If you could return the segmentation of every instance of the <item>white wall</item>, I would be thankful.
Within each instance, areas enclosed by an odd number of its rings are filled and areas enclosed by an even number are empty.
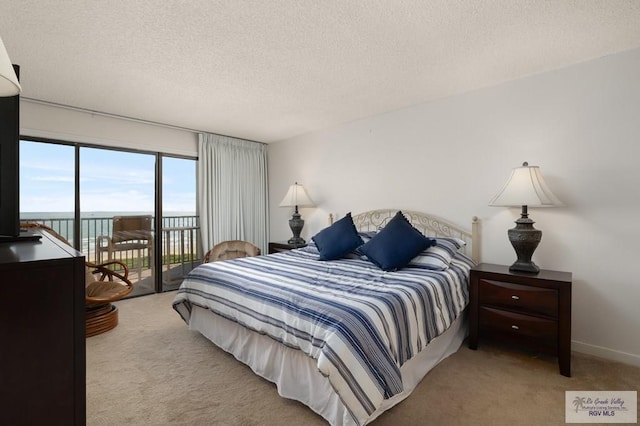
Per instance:
[[[20,123],[21,135],[68,141],[137,149],[145,151],[156,152],[193,156],[197,156],[197,135],[193,132],[109,117],[22,100],[20,106]]]
[[[640,50],[634,50],[493,87],[365,119],[269,145],[271,241],[286,240],[290,235],[287,221],[292,211],[277,207],[288,186],[295,181],[304,184],[318,208],[300,210],[307,222],[302,236],[308,239],[326,225],[329,211],[340,216],[349,211],[356,213],[377,208],[401,208],[428,212],[468,225],[473,214],[481,218],[481,257],[484,262],[510,264],[516,258],[505,233],[519,215],[519,209],[488,207],[488,202],[506,181],[511,169],[525,161],[540,167],[549,185],[566,206],[561,208],[530,209],[530,216],[544,235],[533,259],[542,268],[573,272],[573,349],[640,365],[640,278],[635,266],[639,254],[640,226],[637,219],[640,206]]]

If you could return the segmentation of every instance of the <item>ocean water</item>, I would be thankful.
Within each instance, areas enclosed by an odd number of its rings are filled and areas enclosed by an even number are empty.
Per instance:
[[[138,211],[134,212],[116,211],[95,211],[91,212],[85,212],[81,213],[81,218],[111,218],[114,216],[153,215],[153,212],[144,212]],[[71,212],[20,212],[21,219],[47,218],[56,219],[73,219],[75,213]],[[164,217],[182,216],[180,217],[189,216],[195,216],[196,212],[165,212]]]

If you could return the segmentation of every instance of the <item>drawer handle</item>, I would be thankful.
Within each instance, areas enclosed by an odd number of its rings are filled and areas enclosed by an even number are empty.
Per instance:
[[[514,300],[518,300],[520,299],[519,296],[513,295],[510,297]]]
[[[519,327],[516,325],[512,325],[511,328],[515,330],[519,330]]]

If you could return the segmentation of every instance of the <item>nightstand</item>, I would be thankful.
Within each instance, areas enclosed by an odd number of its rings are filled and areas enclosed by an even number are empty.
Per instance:
[[[507,266],[483,263],[471,269],[470,282],[469,349],[477,349],[479,337],[485,337],[516,345],[535,351],[557,356],[561,374],[570,378],[571,301],[572,274],[568,272],[542,270],[537,274],[510,272]]]
[[[269,254],[277,253],[298,248],[306,247],[307,244],[295,245],[290,244],[286,242],[269,242],[268,246]]]

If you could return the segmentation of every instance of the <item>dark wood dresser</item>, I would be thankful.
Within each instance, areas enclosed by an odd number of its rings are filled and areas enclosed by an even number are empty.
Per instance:
[[[537,274],[518,273],[510,272],[507,266],[490,264],[481,264],[471,269],[470,284],[469,349],[477,349],[479,337],[485,337],[520,346],[534,351],[558,356],[560,373],[570,378],[571,303],[572,274],[568,272],[542,270]]]
[[[34,425],[38,424],[81,425],[86,424],[85,343],[85,310],[84,255],[43,232],[41,241],[0,242],[0,298],[2,305],[0,312],[0,416],[0,425]]]

